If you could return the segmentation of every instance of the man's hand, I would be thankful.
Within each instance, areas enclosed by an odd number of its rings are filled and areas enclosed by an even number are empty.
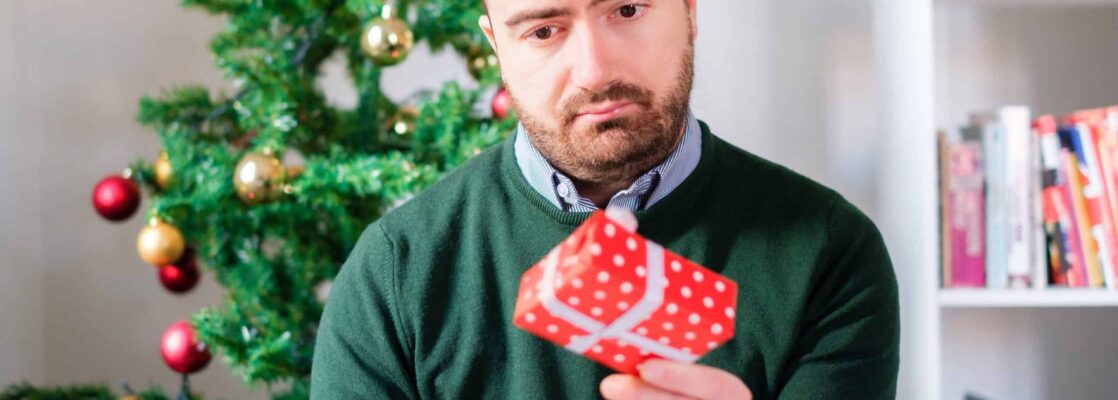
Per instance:
[[[654,358],[638,365],[639,376],[620,374],[610,375],[601,382],[600,389],[602,396],[610,400],[627,400],[631,399],[652,400],[687,399],[714,400],[752,400],[752,394],[748,387],[736,376],[726,371],[703,365],[678,363]]]

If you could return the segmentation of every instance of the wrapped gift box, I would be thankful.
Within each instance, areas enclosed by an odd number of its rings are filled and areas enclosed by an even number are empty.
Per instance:
[[[647,359],[655,357],[681,362],[693,362],[734,336],[738,284],[723,276],[703,267],[648,240],[606,216],[604,212],[597,212],[523,275],[513,319],[516,326],[621,372],[636,374],[636,366]]]

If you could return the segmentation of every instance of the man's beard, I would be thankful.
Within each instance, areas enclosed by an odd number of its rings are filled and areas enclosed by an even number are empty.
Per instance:
[[[612,82],[605,90],[596,93],[582,92],[567,99],[561,104],[559,126],[555,126],[525,112],[516,102],[516,95],[512,94],[514,107],[534,147],[556,168],[576,181],[592,184],[610,184],[629,181],[646,172],[666,158],[680,141],[687,119],[690,95],[693,82],[693,41],[689,41],[689,45],[683,56],[682,69],[677,79],[677,83],[662,101],[658,101],[650,90],[621,81]],[[586,129],[576,130],[574,126],[578,112],[585,107],[609,101],[628,101],[640,108],[637,113],[597,123]]]

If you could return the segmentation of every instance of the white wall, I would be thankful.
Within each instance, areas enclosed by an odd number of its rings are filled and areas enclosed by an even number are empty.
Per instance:
[[[25,46],[18,38],[18,33],[23,27],[21,18],[22,6],[19,2],[0,2],[0,384],[22,378],[39,379],[43,376],[42,301],[40,294],[42,275],[42,258],[40,240],[42,228],[38,221],[41,211],[39,204],[38,159],[41,152],[41,137],[27,132],[20,116],[27,108],[25,98],[28,86],[24,82],[25,75],[19,65],[14,61]]]
[[[92,212],[88,193],[102,175],[117,172],[137,157],[154,158],[159,145],[156,135],[133,123],[139,97],[173,85],[196,83],[230,91],[213,66],[207,43],[223,22],[195,11],[185,12],[172,2],[103,1],[94,3],[7,0],[0,7],[0,134],[0,187],[18,187],[16,195],[0,194],[0,305],[0,386],[26,376],[37,383],[114,382],[127,380],[137,387],[152,382],[171,389],[177,380],[160,361],[156,346],[163,327],[201,307],[218,303],[222,289],[209,278],[185,298],[169,295],[157,284],[154,270],[137,259],[133,243],[141,223],[138,218],[118,226],[104,222]],[[874,216],[877,141],[870,0],[700,1],[694,109],[698,117],[710,123],[715,133],[748,150],[788,166],[837,189]],[[403,65],[386,73],[386,90],[393,98],[405,98],[418,87],[434,87],[443,79],[469,79],[464,68],[445,68],[448,62],[459,63],[451,53],[432,56],[421,49]],[[262,393],[249,394],[218,358],[194,380],[211,398],[262,398]],[[353,96],[337,66],[329,66],[323,83],[335,101],[345,105]],[[23,321],[13,329],[8,321]]]

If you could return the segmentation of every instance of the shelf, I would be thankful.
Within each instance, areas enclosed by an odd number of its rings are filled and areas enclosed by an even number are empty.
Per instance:
[[[976,289],[943,289],[938,292],[938,302],[942,308],[1058,308],[1081,307],[1118,307],[1118,291],[1111,291],[1100,289],[1048,289],[998,290]]]

